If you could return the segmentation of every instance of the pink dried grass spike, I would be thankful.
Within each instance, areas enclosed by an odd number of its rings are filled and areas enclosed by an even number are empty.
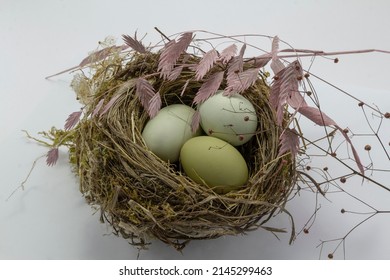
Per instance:
[[[299,93],[299,77],[302,77],[302,67],[298,61],[294,61],[287,66],[276,74],[275,78],[270,90],[270,103],[276,111],[277,115],[277,121],[278,125],[282,125],[284,114],[284,107],[289,98]]]
[[[126,45],[130,47],[134,50],[140,53],[146,53],[147,51],[145,47],[142,43],[141,41],[137,40],[137,32],[135,32],[134,38],[128,35],[122,35],[122,38],[126,44]]]
[[[228,81],[228,85],[224,92],[228,95],[230,94],[228,93],[241,93],[250,87],[255,83],[259,76],[259,73],[260,69],[258,68],[251,68],[247,70],[246,70],[235,75]]]
[[[102,116],[108,112],[111,107],[112,107],[120,96],[120,94],[116,94],[118,95],[113,96],[107,104],[103,107],[102,111],[99,116]]]
[[[92,117],[94,117],[98,114],[99,114],[100,111],[104,103],[104,98],[102,98],[98,103],[94,109],[92,115]]]
[[[271,53],[272,59],[270,66],[275,75],[276,74],[285,68],[284,64],[281,61],[278,56],[279,46],[279,41],[280,41],[278,36],[273,37]]]
[[[136,94],[142,105],[146,110],[148,109],[151,98],[155,95],[155,91],[153,87],[146,79],[142,78],[138,78],[136,82]]]
[[[47,79],[69,72],[78,69],[84,68],[93,63],[98,62],[106,58],[116,51],[120,51],[124,50],[128,48],[128,45],[124,45],[120,46],[112,46],[104,48],[100,50],[96,51],[89,55],[81,61],[79,65],[72,67],[55,74],[45,77],[45,79]]]
[[[46,162],[48,166],[52,166],[55,165],[58,160],[59,156],[59,151],[57,147],[56,147],[49,150],[46,156]]]
[[[222,62],[224,64],[226,64],[236,55],[237,51],[237,47],[234,43],[226,48],[221,52],[218,60]]]
[[[169,41],[165,46],[160,56],[158,67],[158,71],[160,72],[160,76],[166,79],[174,67],[181,54],[185,52],[192,40],[193,32],[186,32],[181,35],[177,42],[174,40]]]
[[[299,140],[298,133],[294,128],[292,129],[286,128],[280,137],[280,146],[281,144],[279,151],[278,156],[280,156],[286,153],[290,153],[294,157],[298,154],[300,141]]]
[[[191,129],[192,133],[194,133],[199,129],[201,118],[200,112],[198,109],[194,114],[192,118],[191,125]]]
[[[220,86],[223,80],[224,74],[223,70],[215,73],[206,80],[202,85],[196,95],[194,99],[194,104],[198,104],[203,102],[216,93]]]
[[[66,131],[72,129],[79,121],[82,113],[81,109],[80,111],[74,112],[70,114],[65,123],[64,128]]]
[[[158,92],[150,99],[147,111],[150,117],[150,118],[154,118],[160,110],[162,105],[162,102],[161,97],[159,92]]]
[[[173,81],[177,79],[180,75],[182,72],[183,68],[182,64],[181,66],[178,66],[174,68],[173,69],[170,73],[167,78],[168,81]]]
[[[199,81],[200,80],[203,78],[214,65],[218,58],[218,54],[216,50],[214,49],[211,50],[204,54],[203,58],[201,59],[196,68],[196,70],[195,79]]]

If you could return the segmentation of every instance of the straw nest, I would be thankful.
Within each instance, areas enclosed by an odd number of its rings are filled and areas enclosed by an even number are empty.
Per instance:
[[[284,206],[295,180],[295,161],[289,154],[278,156],[279,140],[282,128],[275,123],[275,111],[271,108],[269,100],[269,87],[265,81],[264,74],[260,72],[255,83],[241,94],[254,104],[258,118],[257,134],[247,143],[237,148],[246,160],[249,170],[249,180],[242,188],[225,193],[217,192],[206,186],[196,183],[186,176],[179,163],[171,164],[163,161],[148,150],[141,135],[143,128],[149,117],[136,94],[134,78],[148,77],[155,90],[161,95],[162,106],[180,103],[194,107],[193,100],[202,83],[194,79],[195,71],[185,67],[179,76],[173,81],[162,79],[157,73],[160,53],[131,53],[125,57],[115,56],[108,62],[96,64],[92,76],[88,78],[82,74],[77,76],[72,85],[81,101],[88,104],[84,109],[84,115],[68,138],[71,162],[80,181],[80,189],[90,204],[101,209],[101,220],[111,224],[115,233],[129,240],[131,244],[142,247],[147,245],[154,239],[158,239],[180,250],[191,240],[200,239],[211,239],[226,235],[237,235],[262,227],[267,230],[279,231],[279,229],[267,227],[265,223],[280,211],[285,211]],[[117,95],[115,102],[104,115],[91,117],[99,103],[104,97],[104,102]],[[190,61],[199,62],[200,58],[192,54]],[[226,87],[225,78],[220,88]]]

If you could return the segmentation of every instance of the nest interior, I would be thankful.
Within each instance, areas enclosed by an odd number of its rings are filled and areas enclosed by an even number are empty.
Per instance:
[[[115,232],[128,239],[132,245],[144,246],[154,239],[158,239],[180,250],[191,240],[216,238],[225,235],[235,235],[261,227],[278,211],[283,209],[294,180],[294,162],[288,155],[278,156],[278,148],[281,129],[275,123],[275,113],[269,103],[269,89],[262,75],[243,95],[254,105],[258,118],[257,133],[249,142],[238,148],[248,164],[250,178],[246,185],[239,189],[225,193],[218,193],[204,185],[198,184],[185,175],[179,164],[169,164],[161,160],[147,149],[141,135],[143,128],[149,117],[137,97],[133,80],[141,76],[148,76],[153,86],[161,95],[163,106],[177,103],[181,103],[194,107],[193,99],[202,84],[194,79],[194,71],[184,68],[179,77],[173,81],[165,80],[156,75],[159,55],[151,53],[141,54],[136,53],[125,61],[119,57],[113,62],[99,65],[91,78],[83,78],[89,87],[95,86],[96,90],[93,95],[84,94],[90,104],[84,117],[77,126],[70,145],[70,160],[80,181],[80,189],[89,203],[101,209],[101,219],[111,224]],[[101,117],[91,117],[91,113],[103,97],[112,97],[120,89],[126,87],[124,91],[105,115]],[[74,87],[79,95],[83,95],[82,81]],[[192,60],[199,59],[193,55]],[[183,93],[183,85],[187,84]]]

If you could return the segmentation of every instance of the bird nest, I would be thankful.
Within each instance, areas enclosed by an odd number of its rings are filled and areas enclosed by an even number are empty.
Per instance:
[[[91,116],[102,98],[109,100],[118,96],[112,106],[102,116],[84,117],[73,130],[73,136],[69,144],[71,161],[80,180],[80,189],[89,203],[100,207],[103,219],[110,223],[115,231],[135,244],[142,245],[155,238],[172,245],[179,249],[190,240],[215,238],[225,235],[233,235],[256,229],[269,219],[276,210],[282,210],[294,181],[294,161],[290,155],[278,156],[279,140],[282,129],[276,125],[275,113],[269,103],[269,88],[260,74],[254,84],[242,93],[254,105],[258,119],[257,133],[249,142],[238,148],[247,163],[249,171],[249,181],[239,189],[225,193],[195,182],[184,173],[180,164],[165,162],[148,150],[141,134],[146,122],[150,117],[137,95],[135,79],[157,73],[160,53],[136,53],[129,56],[126,65],[119,64],[113,67],[104,62],[90,80],[78,81],[74,87],[79,90],[78,95],[83,96],[82,83],[101,83],[93,96],[86,95],[90,105],[83,115]],[[160,95],[164,106],[175,104],[185,104],[193,107],[193,101],[202,84],[194,78],[196,73],[185,66],[177,79],[170,81],[154,75],[151,85]],[[196,64],[201,59],[195,56],[190,59]],[[226,88],[226,81],[222,81],[220,88]],[[122,92],[119,96],[118,89]]]
[[[54,164],[58,157],[58,146],[68,146],[73,169],[80,181],[80,189],[88,202],[101,210],[101,220],[110,223],[115,233],[124,237],[133,245],[144,247],[154,239],[158,239],[180,250],[191,240],[216,238],[227,235],[236,235],[260,228],[281,233],[282,229],[265,226],[276,213],[284,212],[292,218],[285,205],[297,179],[297,156],[299,152],[299,140],[303,135],[294,128],[289,128],[295,119],[294,115],[297,111],[320,126],[333,126],[340,130],[350,144],[349,138],[335,122],[318,109],[308,106],[298,88],[302,80],[306,78],[298,60],[287,64],[277,57],[278,37],[273,38],[272,52],[255,57],[244,57],[246,44],[240,40],[241,50],[234,43],[220,51],[213,46],[210,50],[202,50],[196,43],[192,31],[173,37],[165,37],[162,43],[147,47],[135,37],[123,36],[125,44],[121,46],[110,45],[92,53],[77,66],[71,69],[81,70],[75,75],[71,85],[84,108],[70,115],[63,130],[54,129],[45,135],[54,141],[47,157],[47,164]],[[145,124],[157,114],[161,108],[174,104],[184,104],[198,110],[199,106],[218,91],[224,91],[225,96],[242,95],[254,106],[258,124],[253,137],[246,143],[236,148],[247,164],[249,177],[246,183],[236,188],[229,189],[224,186],[211,187],[206,184],[197,182],[187,176],[180,162],[168,162],[161,159],[148,148],[142,135]],[[271,87],[267,82],[268,73],[262,68],[272,60],[271,67],[275,74]],[[202,116],[198,114],[192,118],[191,129],[197,129]],[[292,221],[291,241],[294,235],[294,225]],[[362,166],[357,158],[356,162],[362,171]],[[294,108],[294,113],[289,112],[288,108]]]

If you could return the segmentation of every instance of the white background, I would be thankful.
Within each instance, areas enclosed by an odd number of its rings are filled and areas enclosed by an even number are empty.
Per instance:
[[[59,163],[54,167],[47,167],[43,159],[39,160],[23,191],[19,190],[11,198],[7,199],[26,177],[34,160],[48,151],[27,139],[20,130],[25,129],[34,135],[53,126],[62,127],[68,115],[80,108],[69,85],[72,76],[68,73],[46,81],[44,77],[77,64],[107,36],[113,36],[119,39],[122,34],[133,34],[137,29],[139,35],[147,34],[144,42],[155,42],[160,38],[153,28],[157,26],[167,34],[196,29],[203,29],[228,35],[250,33],[276,35],[296,48],[303,48],[328,51],[375,48],[390,50],[389,18],[390,5],[389,1],[302,1],[230,1],[173,1],[119,1],[0,0],[0,155],[0,259],[136,259],[138,255],[140,259],[319,259],[321,250],[316,247],[323,240],[341,237],[366,216],[340,214],[340,208],[366,212],[357,201],[342,194],[328,196],[330,201],[322,200],[317,220],[307,235],[300,235],[292,245],[288,245],[289,233],[279,235],[280,241],[267,231],[259,230],[245,236],[227,237],[206,241],[193,241],[181,254],[156,240],[147,251],[139,252],[124,240],[112,235],[109,226],[99,223],[99,214],[88,206],[79,192],[77,179],[73,176],[67,163],[66,150],[61,150]],[[317,75],[372,104],[378,105],[382,111],[390,111],[390,82],[389,75],[390,55],[373,53],[339,57],[341,62],[335,65],[331,60],[317,59],[311,69]],[[390,214],[380,214],[361,226],[346,239],[345,251],[347,259],[390,259]],[[317,89],[324,110],[343,126],[359,129],[365,126],[356,112],[356,102],[345,98],[338,91],[319,83]],[[373,184],[361,184],[360,180],[353,181],[344,187],[380,210],[390,210],[390,193],[381,190]],[[315,205],[315,195],[308,193],[292,201],[287,207],[293,214],[299,230],[312,213]],[[290,232],[290,223],[287,217],[280,215],[273,220],[272,225],[285,228]],[[369,137],[356,145],[360,152],[368,142],[379,150],[378,143]],[[390,174],[381,172],[373,177],[389,185]],[[322,258],[335,248],[332,243],[322,251]],[[390,131],[388,119],[383,125],[381,131]],[[389,160],[378,163],[383,168],[389,169]],[[342,248],[335,253],[335,258],[343,258]],[[262,48],[270,50],[270,42],[263,41]],[[389,134],[383,134],[386,146],[390,139]],[[366,163],[369,158],[362,156]]]

